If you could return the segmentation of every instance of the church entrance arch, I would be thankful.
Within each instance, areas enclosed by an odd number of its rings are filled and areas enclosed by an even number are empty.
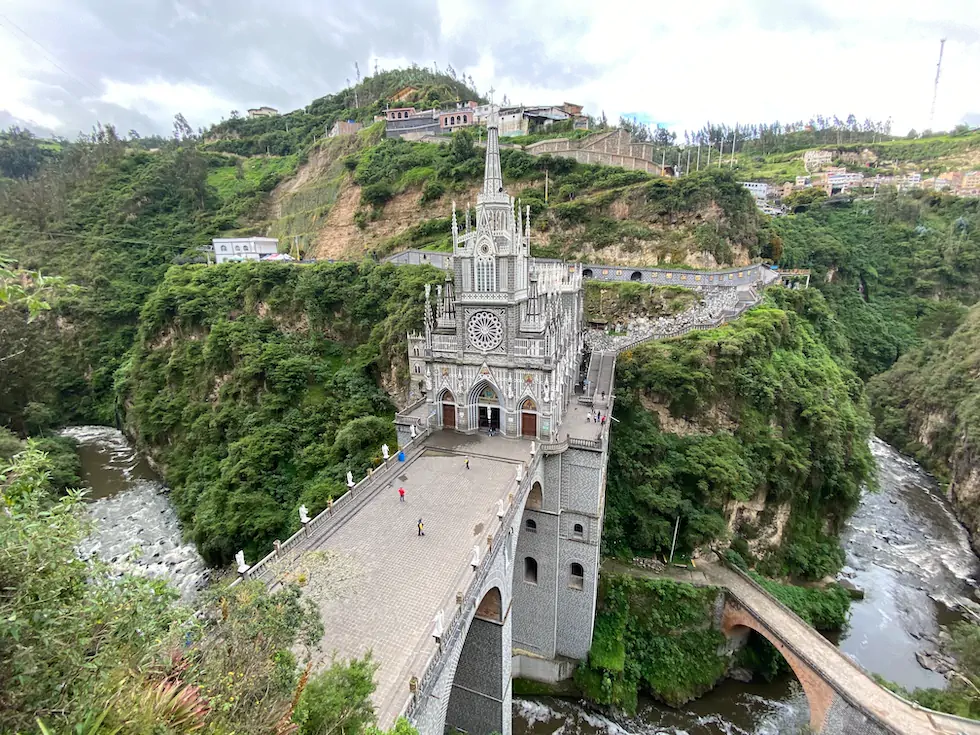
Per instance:
[[[529,397],[520,403],[521,427],[521,436],[532,438],[537,438],[537,420],[538,416],[536,404],[532,398]]]
[[[480,430],[496,431],[500,430],[501,417],[500,402],[496,388],[487,381],[483,381],[475,387],[471,395],[470,405],[476,409],[477,415],[477,425]]]
[[[445,429],[456,429],[456,408],[455,399],[451,391],[447,390],[443,391],[440,397],[442,426]]]

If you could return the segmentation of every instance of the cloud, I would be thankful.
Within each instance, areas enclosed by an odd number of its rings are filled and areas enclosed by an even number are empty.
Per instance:
[[[709,119],[731,123],[805,120],[816,114],[895,119],[895,129],[928,128],[939,37],[947,37],[934,128],[948,128],[965,118],[980,82],[980,19],[974,0],[935,0],[927,5],[909,0],[746,0],[736,5],[720,0],[670,4],[583,0],[367,0],[344,4],[305,0],[211,0],[207,4],[188,0],[8,0],[0,21],[0,85],[8,114],[71,135],[100,121],[143,132],[169,134],[173,115],[180,110],[194,127],[206,126],[231,111],[265,104],[287,111],[342,88],[353,78],[355,61],[366,76],[378,57],[383,69],[398,64],[447,65],[474,77],[482,93],[495,87],[496,97],[529,104],[576,102],[615,121],[624,111],[642,110],[652,119],[680,128],[697,128]]]

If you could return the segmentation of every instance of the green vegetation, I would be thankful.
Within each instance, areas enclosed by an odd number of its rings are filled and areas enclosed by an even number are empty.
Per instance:
[[[619,556],[668,554],[676,518],[681,518],[676,547],[684,554],[727,537],[727,514],[733,506],[763,494],[767,509],[755,519],[743,518],[734,530],[744,545],[766,537],[778,508],[790,514],[781,540],[761,545],[758,568],[772,576],[792,575],[814,580],[837,570],[844,559],[835,533],[859,500],[861,485],[872,478],[873,461],[866,443],[871,427],[860,380],[835,360],[834,350],[840,347],[836,326],[818,291],[787,292],[777,289],[766,304],[723,327],[641,347],[623,354],[617,365],[617,426],[611,447],[604,543],[608,553]]]
[[[709,690],[726,672],[728,659],[717,653],[725,641],[723,633],[711,627],[714,606],[721,590],[665,580],[645,580],[623,575],[602,575],[593,641],[587,665],[580,666],[576,672],[576,682],[587,697],[593,701],[635,711],[638,695],[641,690],[672,706],[679,706]]]
[[[460,100],[483,101],[464,80],[451,73],[432,72],[426,69],[413,68],[380,72],[366,78],[355,86],[315,100],[303,109],[271,117],[247,118],[232,110],[230,119],[213,126],[204,133],[205,147],[211,150],[248,156],[265,155],[285,156],[302,152],[316,140],[321,139],[337,120],[353,120],[368,124],[390,103],[392,107],[413,106],[423,109]],[[414,86],[418,91],[405,102],[391,102],[391,97],[406,86]]]
[[[686,310],[698,301],[698,294],[691,289],[677,286],[658,286],[629,282],[602,282],[589,280],[585,282],[584,308],[587,322],[614,322],[621,321],[634,317],[650,317],[667,316]]]
[[[5,591],[0,600],[0,658],[0,729],[11,732],[41,731],[174,734],[199,731],[218,734],[275,732],[295,721],[303,735],[335,731],[358,732],[375,721],[370,697],[375,666],[369,658],[337,663],[311,678],[303,666],[324,630],[317,613],[294,585],[271,595],[261,583],[245,583],[231,590],[216,586],[200,602],[200,615],[174,602],[177,594],[161,582],[133,576],[116,577],[102,562],[79,560],[75,549],[88,527],[79,492],[71,491],[59,497],[51,479],[51,459],[32,441],[8,463],[0,462],[0,583]]]
[[[980,506],[975,468],[980,428],[980,393],[976,388],[976,378],[980,364],[980,304],[970,308],[961,324],[946,339],[938,335],[902,356],[890,370],[874,378],[868,386],[879,435],[898,449],[913,456],[941,478],[950,482],[950,496],[958,516],[970,533],[974,549],[980,547]]]
[[[915,192],[909,197],[880,196],[876,201],[863,201],[839,207],[816,207],[804,214],[776,219],[771,225],[783,242],[782,267],[813,269],[811,284],[822,291],[839,321],[853,355],[853,368],[863,380],[888,368],[903,353],[923,339],[948,335],[963,316],[964,308],[980,299],[980,201]]]
[[[349,470],[359,477],[380,461],[381,443],[393,444],[392,405],[378,383],[400,388],[408,381],[405,333],[421,324],[423,283],[442,280],[443,273],[427,268],[322,263],[304,267],[286,264],[254,263],[173,268],[143,307],[137,343],[117,376],[117,395],[129,430],[162,464],[179,515],[204,558],[215,565],[228,562],[240,547],[253,560],[270,551],[274,538],[284,539],[298,528],[297,507],[303,502],[313,515],[345,491],[344,474]]]

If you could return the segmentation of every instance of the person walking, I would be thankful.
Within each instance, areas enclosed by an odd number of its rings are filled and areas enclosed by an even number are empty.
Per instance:
[[[606,423],[606,415],[603,415],[601,419],[601,426],[603,426],[604,427]]]
[[[417,525],[418,531],[418,536],[420,537],[425,535],[424,532],[424,525],[422,520],[421,517],[418,521]]]
[[[466,469],[469,470],[470,468],[470,460],[468,456],[464,458],[464,464]]]
[[[405,500],[405,491],[404,487],[399,487],[399,490],[398,490],[400,502],[404,502]]]

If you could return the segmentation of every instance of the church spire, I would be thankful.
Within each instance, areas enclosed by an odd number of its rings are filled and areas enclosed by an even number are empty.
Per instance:
[[[500,163],[498,135],[498,119],[496,108],[492,107],[487,125],[487,141],[484,184],[483,189],[483,195],[494,195],[503,191],[502,177]]]

